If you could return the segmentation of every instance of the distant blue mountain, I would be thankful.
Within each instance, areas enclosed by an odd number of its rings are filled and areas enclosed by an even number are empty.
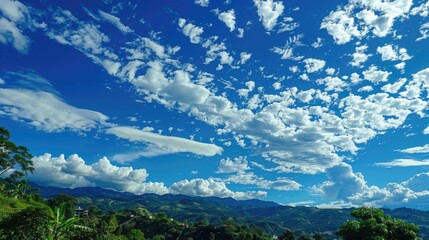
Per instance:
[[[230,198],[208,197],[196,197],[168,194],[164,195],[150,194],[137,195],[125,192],[119,192],[98,187],[61,188],[55,187],[45,187],[31,184],[40,189],[40,194],[45,198],[51,198],[61,193],[69,194],[79,199],[79,204],[83,207],[94,205],[103,211],[116,210],[138,207],[143,207],[152,212],[164,212],[169,216],[180,221],[195,222],[203,221],[218,225],[229,218],[239,223],[262,228],[269,234],[278,234],[288,229],[292,229],[297,233],[311,233],[322,232],[326,236],[334,239],[336,229],[351,218],[350,214],[353,209],[321,209],[313,207],[293,207],[280,205],[274,202],[258,200],[237,200]],[[393,210],[385,209],[386,214],[417,224],[420,228],[423,239],[429,239],[429,211],[423,211],[405,208],[401,208]]]

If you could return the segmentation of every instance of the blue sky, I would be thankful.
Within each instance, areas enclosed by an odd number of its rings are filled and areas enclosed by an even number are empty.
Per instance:
[[[426,52],[429,34],[429,2],[408,0],[384,1],[361,0],[317,2],[260,0],[248,1],[227,0],[147,1],[20,1],[0,0],[0,123],[11,132],[13,141],[30,149],[36,170],[29,178],[39,184],[64,187],[96,186],[135,193],[182,194],[194,196],[215,196],[242,199],[258,198],[289,205],[306,205],[322,207],[344,207],[364,205],[429,209],[428,111],[429,65]]]

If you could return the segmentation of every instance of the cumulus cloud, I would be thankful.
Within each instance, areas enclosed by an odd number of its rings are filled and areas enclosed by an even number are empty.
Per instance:
[[[305,67],[307,72],[310,73],[316,72],[320,70],[325,66],[326,62],[323,60],[311,58],[308,58],[302,61],[305,63]]]
[[[377,66],[372,65],[366,70],[362,72],[363,75],[365,79],[370,81],[374,83],[375,84],[377,84],[381,82],[385,82],[387,81],[389,76],[391,73],[391,72],[379,70]]]
[[[29,11],[25,5],[18,1],[0,0],[0,12],[3,14],[0,18],[0,43],[7,44],[11,44],[15,49],[21,53],[27,53],[29,48],[30,43],[30,39],[26,36],[24,34],[22,30],[27,28],[32,25],[29,19]]]
[[[208,7],[210,1],[208,0],[195,0],[194,3],[199,5],[203,7]]]
[[[385,187],[381,188],[376,186],[369,186],[361,173],[354,173],[350,165],[342,163],[332,168],[327,170],[327,174],[328,180],[319,185],[315,185],[311,187],[312,193],[326,198],[336,200],[325,206],[336,206],[345,207],[367,205],[378,207],[384,206],[394,208],[406,206],[411,206],[415,208],[424,207],[427,202],[429,195],[427,182],[428,173],[424,173],[418,174],[411,178],[401,183],[388,183]]]
[[[404,48],[400,48],[397,46],[390,45],[386,45],[382,47],[377,47],[377,52],[380,54],[383,61],[389,61],[387,60],[394,61],[398,61],[396,60],[402,61],[406,61],[412,58],[407,54],[407,50]]]
[[[101,17],[102,17],[104,21],[108,22],[117,28],[122,32],[124,33],[128,33],[133,32],[133,30],[127,26],[124,25],[118,17],[112,15],[101,10],[99,10],[99,13]]]
[[[187,139],[171,136],[165,136],[158,134],[141,130],[135,128],[129,127],[113,127],[106,130],[107,133],[112,134],[120,138],[126,139],[130,141],[137,142],[144,142],[149,143],[155,145],[172,153],[188,152],[193,153],[198,155],[209,156],[213,156],[222,153],[223,149],[213,144],[202,143]]]
[[[350,63],[350,65],[357,67],[359,67],[368,60],[369,57],[373,55],[371,54],[366,54],[365,51],[366,51],[368,47],[367,45],[363,45],[355,48],[355,53],[352,54],[353,59]]]
[[[234,9],[231,9],[231,10],[224,12],[220,13],[218,16],[219,20],[220,20],[225,23],[228,28],[229,28],[231,32],[235,30],[235,23],[236,25],[235,17],[236,19]]]
[[[244,171],[250,169],[248,165],[247,157],[240,156],[238,157],[237,157],[232,160],[229,157],[225,159],[221,159],[219,165],[217,172],[220,173],[228,173],[239,172]]]
[[[200,35],[204,32],[203,28],[202,27],[198,27],[191,23],[187,23],[186,19],[180,18],[178,24],[182,31],[182,33],[190,39],[191,43],[197,44],[200,43],[201,39]]]
[[[191,196],[201,196],[205,197],[210,196],[215,196],[223,198],[229,197],[241,200],[259,198],[264,198],[267,194],[267,192],[261,191],[237,192],[232,191],[226,187],[225,182],[219,182],[211,178],[207,179],[196,178],[198,179],[187,180],[183,180],[175,183],[170,187],[170,193],[175,194],[183,194]]]
[[[277,24],[277,20],[282,14],[284,10],[284,7],[282,2],[275,2],[272,0],[254,0],[254,3],[257,8],[258,15],[260,20],[267,31],[271,31],[276,25]]]
[[[123,192],[124,191],[137,194],[148,193],[166,194],[168,190],[163,183],[153,182],[146,182],[149,173],[144,169],[134,169],[131,167],[120,167],[113,165],[105,156],[92,164],[87,164],[84,160],[75,153],[67,158],[63,155],[55,157],[47,153],[43,155],[32,158],[36,171],[28,177],[33,181],[42,185],[62,187],[70,187],[99,186],[105,188]]]
[[[252,54],[250,53],[245,52],[241,52],[240,55],[240,64],[244,64],[250,59]]]
[[[330,12],[328,16],[324,18],[321,24],[321,28],[326,30],[334,39],[337,44],[344,44],[350,42],[354,37],[359,39],[365,36],[368,32],[372,32],[376,37],[384,37],[392,32],[392,28],[396,19],[404,17],[409,13],[412,5],[412,0],[401,0],[389,2],[379,1],[374,2],[362,0],[355,1],[350,1],[347,5],[340,7],[335,11]]]

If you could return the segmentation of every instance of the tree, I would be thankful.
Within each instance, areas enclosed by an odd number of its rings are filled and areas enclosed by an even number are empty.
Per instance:
[[[66,209],[66,205],[63,201],[59,206],[55,206],[53,215],[51,217],[51,227],[52,239],[55,240],[63,239],[63,238],[70,230],[71,229],[75,227],[76,226],[75,224],[80,220],[77,218],[70,218],[66,219],[65,217]]]
[[[421,238],[418,237],[419,229],[415,224],[407,223],[402,220],[392,218],[383,214],[385,213],[380,209],[364,207],[352,211],[351,215],[359,220],[349,220],[335,232],[341,239],[348,240],[418,240]]]
[[[0,126],[0,176],[6,181],[14,181],[24,176],[28,173],[32,173],[34,170],[33,163],[31,159],[32,155],[29,153],[27,148],[23,146],[18,146],[14,143],[10,141],[10,133],[4,128]]]
[[[74,216],[74,210],[78,203],[78,200],[72,196],[67,194],[61,193],[54,198],[48,199],[47,201],[47,205],[49,205],[52,209],[59,205],[63,203],[65,203],[65,217],[66,219],[70,218]]]
[[[49,239],[50,234],[49,229],[50,224],[49,221],[50,212],[47,208],[35,207],[29,207],[20,211],[10,215],[0,221],[0,239],[18,240],[43,239]]]
[[[141,230],[137,229],[133,229],[126,235],[129,240],[143,240],[145,239],[144,234]]]
[[[296,237],[292,231],[288,229],[279,236],[278,237],[279,240],[296,240]]]

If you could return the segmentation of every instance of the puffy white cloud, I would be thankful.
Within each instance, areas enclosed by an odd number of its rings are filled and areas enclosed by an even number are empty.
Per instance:
[[[22,53],[27,53],[30,43],[30,39],[21,31],[33,25],[28,21],[29,15],[29,11],[25,5],[18,1],[0,0],[0,11],[3,15],[0,19],[0,43],[7,44],[12,44],[15,49]]]
[[[101,10],[99,10],[99,13],[102,18],[106,21],[113,25],[117,28],[122,32],[125,33],[129,33],[134,31],[128,27],[124,25],[118,17],[112,15]]]
[[[313,193],[321,196],[325,198],[334,199],[346,199],[350,196],[358,192],[366,190],[367,186],[363,176],[361,173],[354,173],[351,166],[345,163],[342,163],[338,165],[331,168],[327,169],[326,174],[329,180],[324,182],[320,185],[314,186],[311,189]]]
[[[414,74],[413,75],[413,79],[406,85],[405,86],[405,91],[401,92],[400,95],[406,97],[410,99],[417,98],[419,98],[423,91],[427,92],[428,94],[429,84],[429,68],[426,68]]]
[[[210,0],[195,0],[194,3],[199,5],[203,7],[208,7]]]
[[[223,12],[218,15],[219,20],[220,20],[225,23],[228,28],[229,28],[231,32],[235,30],[235,25],[236,23],[235,18],[235,14],[234,9],[231,9],[231,10],[224,12]]]
[[[387,81],[389,76],[391,73],[391,72],[379,70],[377,67],[377,66],[372,65],[366,70],[362,72],[364,79],[368,80],[374,83],[375,84],[377,84],[381,82],[385,82]]]
[[[418,174],[411,178],[401,183],[389,183],[383,188],[375,186],[369,186],[361,173],[354,173],[350,165],[344,163],[327,170],[327,176],[329,180],[319,185],[315,185],[311,187],[312,193],[326,198],[336,199],[325,206],[355,206],[368,205],[378,207],[382,206],[387,207],[394,208],[406,206],[417,208],[424,206],[428,199],[429,193],[427,183],[429,173],[424,173]]]
[[[365,36],[370,30],[376,37],[384,37],[390,33],[396,19],[406,16],[410,11],[413,1],[411,0],[401,0],[388,2],[384,1],[377,1],[357,0],[355,1],[350,1],[347,5],[340,7],[335,11],[330,12],[328,16],[323,19],[321,27],[327,30],[337,44],[344,44],[351,41],[355,37],[359,39]]]
[[[90,165],[86,163],[84,159],[80,158],[77,154],[73,154],[66,159],[64,155],[55,157],[47,153],[43,155],[35,157],[32,160],[36,169],[33,174],[28,176],[31,180],[43,185],[62,187],[69,187],[98,186],[119,191],[124,191],[137,194],[148,193],[166,194],[168,190],[163,183],[146,182],[149,173],[144,169],[134,169],[131,167],[120,167],[112,165],[110,161],[105,157]]]
[[[252,54],[250,53],[245,52],[241,52],[240,55],[240,64],[244,64],[250,59]]]
[[[393,61],[397,60],[404,61],[411,59],[411,55],[410,57],[407,53],[407,50],[404,48],[399,48],[398,46],[386,45],[385,46],[377,48],[377,52],[382,55],[382,57],[381,55],[383,61],[387,61],[388,60]]]
[[[239,192],[234,192],[227,188],[224,182],[218,182],[211,178],[207,179],[196,178],[198,179],[187,180],[183,180],[175,183],[170,187],[170,193],[175,194],[182,194],[192,196],[201,196],[205,197],[210,196],[215,196],[223,198],[230,197],[241,200],[248,199],[261,198],[265,197],[268,193],[261,191]]]
[[[160,148],[173,153],[188,152],[193,153],[198,155],[209,156],[213,156],[217,154],[222,154],[223,149],[213,144],[209,144],[198,142],[191,140],[183,138],[170,136],[165,136],[158,134],[141,130],[135,128],[129,127],[113,127],[106,130],[107,133],[112,134],[120,138],[121,138],[136,142],[144,142],[156,145]]]
[[[326,62],[323,60],[311,58],[308,58],[302,61],[305,63],[305,67],[307,72],[310,73],[316,72],[320,70],[325,66]]]
[[[272,0],[254,0],[254,3],[257,8],[257,10],[260,20],[267,31],[271,31],[276,25],[277,24],[277,20],[282,14],[284,10],[284,7],[282,1],[276,2]]]
[[[316,82],[319,84],[323,84],[326,86],[325,91],[332,91],[339,92],[343,91],[343,87],[344,89],[347,85],[344,81],[337,77],[334,77],[328,76],[322,79],[318,79]]]
[[[429,187],[427,183],[429,182],[429,172],[425,172],[427,173],[423,173],[417,174],[411,178],[401,183],[404,186],[411,189],[411,190],[419,192],[429,190]]]
[[[363,45],[355,48],[355,53],[352,54],[353,59],[350,63],[350,65],[357,67],[359,67],[368,60],[369,57],[373,55],[371,54],[366,54],[365,51],[366,51],[368,47],[367,45]]]
[[[225,159],[221,159],[219,165],[217,172],[220,173],[228,173],[239,172],[244,171],[250,169],[248,165],[247,157],[240,156],[232,159],[231,161],[229,157]]]
[[[355,21],[353,17],[349,16],[349,12],[342,10],[337,10],[339,11],[332,12],[326,17],[322,20],[321,27],[322,29],[326,29],[329,34],[333,37],[336,44],[344,44],[350,41],[354,37],[361,38],[362,34],[355,25]]]
[[[389,93],[397,93],[400,89],[405,83],[407,80],[406,78],[402,78],[397,81],[397,82],[389,84],[387,84],[382,87],[382,90]]]
[[[12,89],[0,88],[0,115],[5,115],[17,120],[22,121],[39,129],[50,132],[56,132],[63,131],[67,129],[75,131],[86,131],[104,124],[109,118],[100,112],[77,108],[68,104],[61,99],[51,93],[40,91],[36,91],[24,89]]]
[[[191,23],[185,23],[188,22],[184,19],[180,18],[178,24],[182,31],[182,33],[190,39],[191,43],[197,44],[200,43],[201,39],[200,35],[204,32],[203,28],[202,27],[198,27],[194,25]]]

